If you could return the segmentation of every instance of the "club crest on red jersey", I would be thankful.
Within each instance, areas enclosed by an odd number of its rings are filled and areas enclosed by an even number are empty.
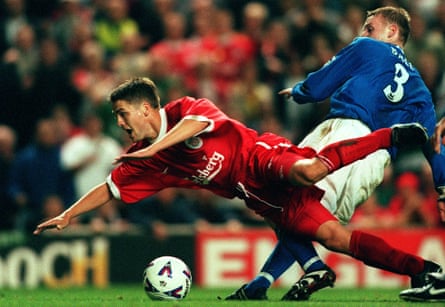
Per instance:
[[[201,148],[203,144],[203,140],[199,137],[195,136],[188,139],[184,142],[187,147],[191,149],[197,149]]]

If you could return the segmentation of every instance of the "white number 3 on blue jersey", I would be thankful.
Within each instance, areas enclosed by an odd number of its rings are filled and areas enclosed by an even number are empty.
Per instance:
[[[384,89],[383,91],[386,97],[390,102],[394,103],[398,103],[402,99],[404,94],[404,90],[403,85],[408,81],[409,77],[409,75],[407,71],[403,65],[399,63],[396,63],[395,66],[394,82],[396,83],[396,87],[394,91],[393,92],[392,87],[391,85],[387,85]]]

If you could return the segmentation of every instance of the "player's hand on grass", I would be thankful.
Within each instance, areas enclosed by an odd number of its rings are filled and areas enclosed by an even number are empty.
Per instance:
[[[44,231],[48,229],[51,229],[56,228],[57,230],[61,230],[68,226],[70,220],[68,216],[64,214],[55,217],[39,224],[36,228],[33,233],[34,235],[38,235]]]
[[[286,96],[284,97],[287,98],[291,98],[292,94],[292,88],[285,88],[287,89],[283,89],[277,93],[280,95]]]

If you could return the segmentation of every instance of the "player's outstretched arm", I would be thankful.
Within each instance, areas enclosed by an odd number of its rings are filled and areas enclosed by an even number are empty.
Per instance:
[[[112,199],[112,195],[109,189],[107,184],[104,182],[94,188],[61,214],[42,223],[37,226],[33,233],[35,235],[37,235],[48,229],[56,228],[59,230],[66,228],[69,224],[72,218],[82,214],[93,210],[103,205]]]
[[[445,145],[445,140],[444,136],[445,132],[445,117],[444,117],[442,118],[441,118],[437,124],[436,124],[434,133],[432,139],[435,152],[440,154],[441,143]]]
[[[196,135],[205,130],[209,126],[209,122],[191,119],[182,119],[161,139],[151,145],[147,147],[131,153],[126,153],[119,156],[114,160],[114,164],[128,160],[135,160],[146,159],[150,158],[160,151],[176,144],[184,141],[191,137]]]
[[[124,153],[120,155],[114,159],[113,164],[117,164],[124,161],[131,160],[137,160],[148,159],[152,157],[158,151],[153,147],[155,146],[151,145],[136,151],[129,153]]]

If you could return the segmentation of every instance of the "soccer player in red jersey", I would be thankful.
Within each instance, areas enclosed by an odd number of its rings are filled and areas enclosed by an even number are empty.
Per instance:
[[[102,206],[113,198],[120,199],[126,203],[133,203],[148,197],[167,187],[182,187],[194,189],[206,189],[226,198],[238,197],[245,200],[246,205],[267,220],[278,229],[319,242],[331,250],[347,254],[372,266],[415,277],[422,272],[425,260],[392,247],[376,236],[359,231],[351,231],[342,226],[332,214],[319,203],[324,192],[313,184],[335,170],[379,149],[395,146],[425,144],[427,137],[424,128],[417,124],[408,124],[380,129],[364,137],[349,139],[329,145],[318,152],[309,147],[301,148],[294,145],[286,138],[270,133],[261,134],[228,117],[209,100],[184,97],[168,103],[162,109],[155,84],[149,78],[135,78],[125,82],[113,90],[110,96],[113,111],[116,116],[118,126],[125,130],[134,143],[126,154],[117,157],[116,162],[122,162],[113,170],[104,183],[98,185],[61,214],[37,226],[33,234],[39,234],[47,228],[63,229],[68,226],[72,218]]]

